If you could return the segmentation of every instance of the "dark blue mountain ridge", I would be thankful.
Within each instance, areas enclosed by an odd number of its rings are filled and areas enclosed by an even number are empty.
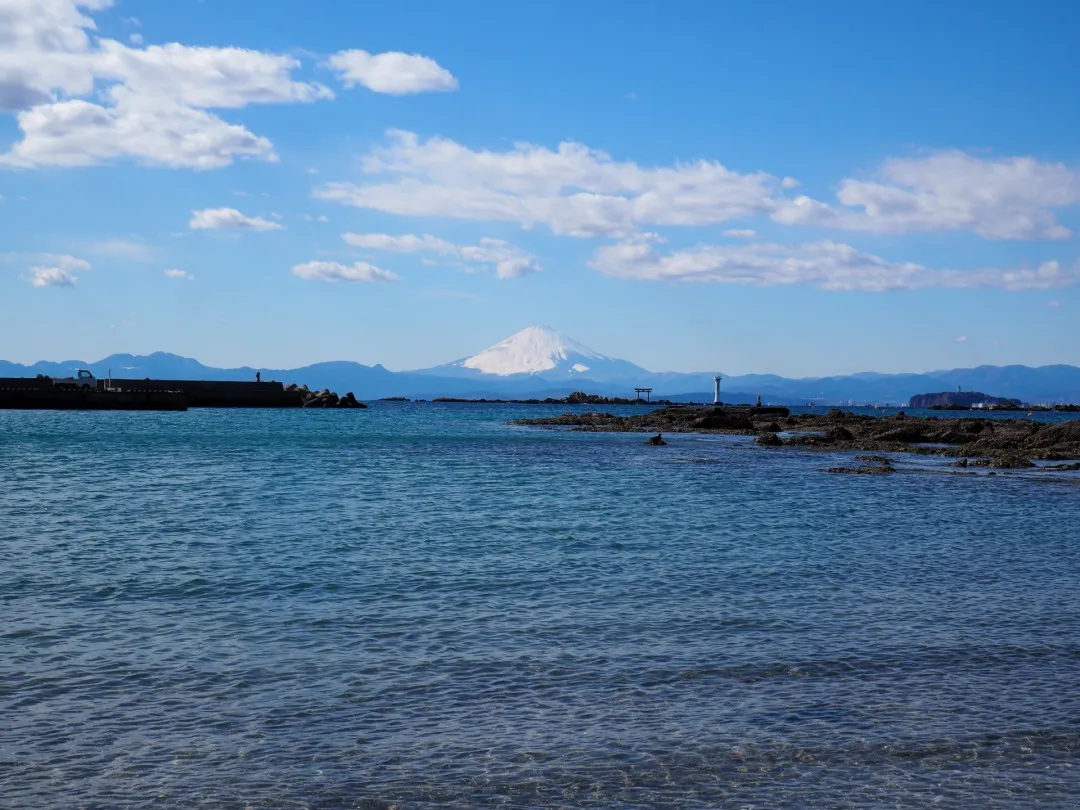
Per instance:
[[[429,399],[440,396],[487,398],[538,398],[562,396],[576,389],[611,396],[634,396],[633,387],[653,387],[652,397],[711,401],[713,373],[647,372],[628,377],[622,364],[614,378],[605,378],[588,370],[568,377],[560,374],[551,380],[540,374],[440,376],[436,369],[396,372],[379,365],[369,366],[350,361],[328,361],[291,369],[262,369],[263,379],[357,393],[358,397],[369,399],[393,396]],[[1013,365],[940,370],[923,374],[883,374],[871,372],[840,376],[794,379],[773,375],[723,375],[721,398],[727,401],[749,401],[760,394],[765,402],[792,404],[811,402],[822,404],[904,404],[915,394],[961,389],[982,391],[994,396],[1016,398],[1029,403],[1080,402],[1080,367],[1059,364],[1037,367]],[[197,360],[163,352],[147,355],[114,354],[95,362],[70,360],[23,365],[0,360],[0,377],[68,376],[81,367],[89,369],[97,376],[136,379],[254,380],[255,367],[219,368],[202,364]]]

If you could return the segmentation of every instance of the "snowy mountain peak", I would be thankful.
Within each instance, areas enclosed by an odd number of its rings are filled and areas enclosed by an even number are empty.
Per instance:
[[[522,330],[480,353],[462,361],[457,365],[487,374],[506,376],[517,374],[531,374],[559,370],[578,373],[587,372],[596,361],[604,362],[610,359],[572,340],[555,330],[541,326],[533,326]]]

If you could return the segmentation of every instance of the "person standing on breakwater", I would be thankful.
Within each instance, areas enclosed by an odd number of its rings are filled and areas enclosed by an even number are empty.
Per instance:
[[[256,381],[257,383],[261,383],[261,371],[257,371],[256,374]]]

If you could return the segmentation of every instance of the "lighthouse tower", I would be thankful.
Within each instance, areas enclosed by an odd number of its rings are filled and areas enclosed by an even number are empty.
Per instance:
[[[719,374],[713,377],[714,383],[714,397],[713,404],[716,405],[722,404],[720,402],[720,386],[722,378]]]

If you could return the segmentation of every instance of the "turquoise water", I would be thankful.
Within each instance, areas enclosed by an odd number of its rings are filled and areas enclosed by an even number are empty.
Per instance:
[[[950,475],[923,459],[899,459],[895,476],[831,476],[819,471],[845,456],[758,448],[746,437],[671,435],[669,447],[645,447],[641,435],[585,434],[507,426],[508,418],[552,413],[551,407],[381,404],[362,412],[198,411],[175,414],[0,412],[0,808],[253,807],[369,808],[520,807],[1075,807],[1080,781],[1080,489],[1062,475]]]

